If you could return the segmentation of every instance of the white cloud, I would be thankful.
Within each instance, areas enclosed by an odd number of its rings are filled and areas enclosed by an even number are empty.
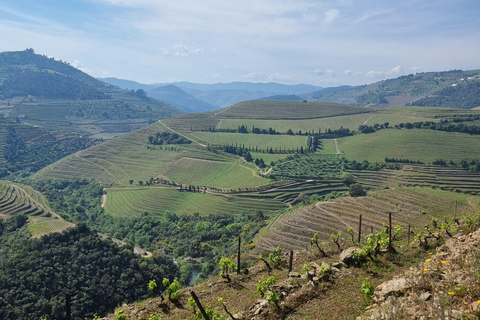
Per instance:
[[[325,71],[319,68],[316,69],[312,72],[317,75],[324,76],[335,77],[336,75],[334,71],[330,69]]]
[[[336,75],[334,71],[332,70],[328,70],[324,73],[328,76],[335,77]]]
[[[290,82],[294,80],[289,76],[283,74],[277,73],[273,73],[267,74],[263,72],[253,72],[244,76],[244,78],[252,81],[267,82],[265,81],[272,82]]]
[[[72,64],[73,67],[76,68],[81,68],[82,66],[81,62],[78,60],[76,58]]]
[[[340,12],[338,9],[331,9],[325,12],[325,22],[329,23],[330,22],[331,22],[337,18]]]
[[[351,76],[352,75],[352,71],[348,69],[346,70],[344,70],[344,74],[348,76]]]
[[[402,69],[400,65],[397,66],[386,71],[376,71],[372,70],[366,73],[366,76],[370,78],[378,78],[390,76],[390,77],[399,75],[404,74],[404,70]]]
[[[397,66],[393,68],[390,71],[390,73],[395,74],[403,74],[403,69],[399,66]]]
[[[372,78],[376,78],[381,77],[385,75],[385,73],[381,71],[374,71],[372,70],[366,73],[366,75],[367,77]]]
[[[268,81],[276,82],[277,81],[282,81],[289,82],[293,80],[290,76],[279,74],[281,73],[271,73],[268,77]]]

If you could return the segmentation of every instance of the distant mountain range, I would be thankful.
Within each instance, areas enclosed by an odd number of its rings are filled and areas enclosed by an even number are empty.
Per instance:
[[[108,83],[124,88],[145,90],[148,95],[175,105],[187,112],[209,111],[229,106],[241,101],[258,99],[267,100],[292,101],[299,101],[303,100],[333,102],[357,106],[368,106],[384,108],[409,105],[450,107],[468,109],[480,106],[480,70],[463,71],[458,69],[453,71],[432,72],[412,74],[360,86],[343,86],[324,88],[308,85],[286,85],[275,83],[256,83],[240,82],[209,84],[198,84],[186,82],[179,82],[172,84],[159,84],[146,85],[131,81],[112,78],[100,79]]]
[[[199,84],[186,82],[164,83],[151,84],[147,85],[132,81],[114,78],[102,78],[101,80],[107,83],[126,89],[142,89],[146,91],[149,96],[156,98],[175,105],[187,112],[191,112],[210,111],[230,106],[241,101],[258,99],[271,96],[296,95],[310,93],[322,89],[321,87],[303,84],[297,85],[287,85],[275,83],[258,83],[240,82],[209,84]]]

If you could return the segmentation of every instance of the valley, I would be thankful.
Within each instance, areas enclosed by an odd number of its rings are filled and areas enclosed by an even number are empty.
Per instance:
[[[360,232],[365,246],[370,235],[383,234],[391,212],[393,224],[402,228],[402,246],[407,246],[405,229],[411,228],[411,236],[425,237],[425,227],[435,221],[437,235],[454,225],[453,214],[465,223],[477,217],[480,191],[480,112],[474,98],[469,108],[455,103],[449,108],[443,105],[447,98],[432,106],[399,106],[388,108],[373,108],[396,102],[434,101],[460,77],[467,80],[463,91],[475,96],[478,71],[441,73],[445,80],[437,85],[429,73],[385,81],[360,88],[335,89],[305,95],[296,101],[274,100],[253,100],[241,101],[222,109],[187,98],[212,111],[187,114],[177,106],[151,98],[143,88],[122,89],[93,78],[57,60],[39,56],[27,50],[23,52],[0,54],[0,95],[0,244],[0,279],[16,272],[20,256],[35,261],[33,248],[40,248],[41,264],[50,272],[64,272],[59,263],[51,267],[48,257],[48,247],[68,258],[71,254],[62,241],[63,237],[81,251],[83,238],[87,239],[92,266],[114,261],[130,266],[121,272],[113,267],[115,276],[93,277],[87,288],[58,284],[53,295],[41,299],[41,305],[15,291],[38,316],[56,317],[63,312],[60,301],[67,292],[74,293],[76,315],[93,317],[96,310],[104,316],[116,306],[106,302],[101,306],[81,292],[92,292],[95,283],[119,303],[154,297],[147,287],[147,277],[178,279],[179,285],[187,286],[194,266],[199,273],[197,284],[217,280],[223,259],[242,255],[241,269],[252,268],[261,274],[258,263],[278,249],[284,252],[294,250],[302,263],[322,258],[312,252],[315,244],[330,254],[337,252],[331,238],[337,234],[344,248]],[[261,281],[256,274],[242,280],[250,296],[245,298],[243,309],[254,300],[253,281]],[[9,315],[24,315],[22,308],[0,299],[0,310],[8,310]],[[185,309],[173,307],[172,312],[161,315],[165,320],[185,315]],[[308,301],[299,301],[289,313],[295,320]],[[108,289],[115,277],[121,278],[121,294]],[[72,268],[86,269],[82,279],[88,279],[93,271],[78,261]],[[133,255],[134,247],[151,252],[152,256]],[[337,103],[346,99],[341,93],[356,99],[350,105]],[[354,299],[349,305],[361,311],[366,307]],[[427,254],[418,238],[416,244],[421,256]],[[176,88],[166,88],[156,93],[179,93]],[[274,272],[286,276],[284,267],[277,266]],[[201,298],[213,299],[205,287]],[[191,83],[190,94],[202,95]],[[233,296],[230,288],[217,289]],[[28,64],[18,64],[21,59],[30,59]],[[276,86],[277,90],[287,90],[289,86]],[[364,220],[360,230],[358,223],[360,216]],[[392,262],[386,258],[382,262],[390,266]],[[102,260],[102,253],[112,258]],[[407,259],[416,260],[410,252]]]

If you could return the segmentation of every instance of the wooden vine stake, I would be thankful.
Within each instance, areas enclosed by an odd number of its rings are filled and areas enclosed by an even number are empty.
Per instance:
[[[293,250],[290,251],[289,262],[289,267],[288,272],[290,273],[292,271],[293,255]]]
[[[205,320],[210,320],[210,319],[202,305],[200,301],[193,290],[190,290],[190,293],[197,306],[199,309]]]
[[[359,221],[358,236],[358,243],[360,243],[361,239],[361,235],[362,219],[362,215],[360,215],[359,217]]]
[[[389,212],[389,236],[388,251],[391,252],[393,251],[392,242],[392,214],[393,213]]]
[[[237,264],[237,274],[240,274],[240,266],[241,258],[240,254],[241,256],[240,250],[241,252],[241,238],[239,235],[238,240],[238,247]]]
[[[407,242],[408,241],[407,243],[409,246],[410,240],[411,226],[412,225],[408,225],[408,238]]]

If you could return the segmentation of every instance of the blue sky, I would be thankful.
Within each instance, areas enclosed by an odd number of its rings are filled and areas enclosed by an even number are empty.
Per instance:
[[[480,69],[480,0],[395,0],[332,0],[326,1],[310,0],[85,0],[4,0],[0,4],[0,51],[12,51],[33,48],[36,52],[65,61],[96,77],[116,77],[146,83],[184,81],[207,83],[242,81],[256,82],[307,83],[326,87],[347,84],[358,85],[417,72]]]

